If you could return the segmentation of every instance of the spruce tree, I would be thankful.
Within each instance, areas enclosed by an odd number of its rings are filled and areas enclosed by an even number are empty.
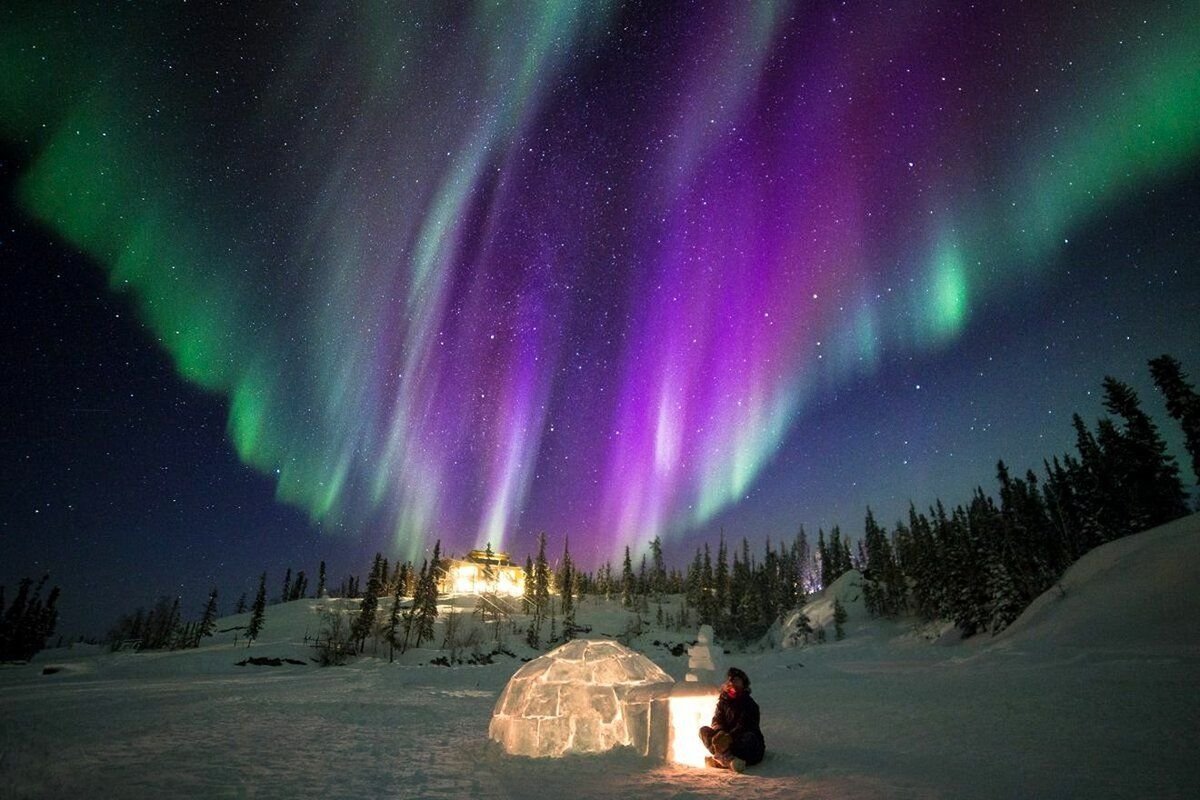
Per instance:
[[[939,617],[938,595],[936,589],[938,585],[938,557],[932,527],[927,516],[916,512],[915,505],[910,502],[908,528],[908,536],[903,539],[906,545],[900,548],[898,540],[897,555],[903,566],[903,571],[912,578],[912,594],[915,610],[927,622]]]
[[[796,585],[796,602],[803,602],[807,595],[816,588],[816,581],[818,577],[815,570],[813,553],[809,545],[805,528],[801,525],[793,542],[791,550],[794,564]]]
[[[523,588],[523,595],[524,607],[527,613],[532,613],[535,607],[534,586],[534,569],[532,556],[527,554],[527,558],[524,572],[525,578]]]
[[[1107,375],[1103,381],[1106,409],[1122,419],[1124,424],[1116,443],[1119,450],[1116,460],[1116,468],[1124,491],[1129,519],[1133,532],[1162,524],[1187,514],[1186,499],[1175,460],[1167,451],[1166,445],[1153,422],[1141,408],[1133,388]]]
[[[198,632],[197,643],[199,639],[212,636],[215,630],[216,621],[218,616],[217,597],[217,588],[212,588],[206,605],[204,609]]]
[[[526,642],[532,648],[536,649],[541,645],[542,625],[550,601],[549,570],[545,554],[545,532],[540,532],[538,539],[538,550],[536,560],[526,560],[531,572],[527,573],[526,582],[526,594],[529,599],[530,618],[526,634]]]
[[[712,576],[712,605],[710,609],[710,616],[715,630],[722,635],[725,633],[726,623],[733,610],[735,600],[741,600],[742,585],[733,586],[728,561],[728,553],[723,528],[719,535],[719,541],[716,561]]]
[[[540,622],[548,614],[550,601],[550,572],[545,552],[546,536],[543,532],[539,534],[538,551],[534,566],[534,590],[535,612]]]
[[[286,571],[281,592],[280,595],[279,602],[284,603],[288,602],[290,598],[292,586],[291,576],[293,575],[290,566]]]
[[[736,628],[740,639],[745,642],[758,638],[766,631],[763,622],[764,612],[761,593],[758,586],[748,583],[745,587],[741,598],[737,605],[737,616],[731,616],[732,623]]]
[[[176,635],[180,620],[179,603],[179,598],[175,597],[167,608],[166,613],[160,613],[154,639],[156,648],[164,648],[173,647],[176,639]]]
[[[425,586],[420,591],[420,599],[413,598],[415,603],[419,602],[417,625],[417,648],[422,640],[433,640],[435,622],[438,615],[437,603],[439,594],[437,584],[440,573],[440,538],[436,543],[425,578]]]
[[[392,606],[387,629],[387,641],[389,645],[389,663],[394,662],[395,649],[399,645],[398,638],[401,615],[401,602],[403,586],[401,581],[397,580],[395,583]]]
[[[573,638],[575,631],[575,607],[574,603],[575,579],[574,567],[570,556],[568,539],[564,536],[564,549],[562,565],[562,577],[560,586],[563,620],[563,638],[568,641]]]
[[[840,599],[835,597],[834,608],[835,637],[838,641],[844,639],[845,635],[844,625],[848,618],[848,614]]]
[[[1122,518],[1123,506],[1120,500],[1119,486],[1110,459],[1078,413],[1072,415],[1072,423],[1076,433],[1076,448],[1079,454],[1078,468],[1070,472],[1072,493],[1078,498],[1081,514],[1079,536],[1081,543],[1081,551],[1085,552],[1123,533],[1125,522]],[[1116,439],[1115,429],[1110,421],[1108,428]]]
[[[850,553],[850,540],[848,536],[842,539],[839,555],[839,568],[837,573],[839,577],[854,568]],[[833,532],[840,535],[840,531],[837,525],[833,525]]]
[[[633,570],[630,549],[627,544],[625,548],[622,572],[621,595],[621,601],[623,606],[630,609],[634,603],[634,597],[636,589],[635,584],[635,576]]]
[[[839,526],[834,524],[831,529],[828,548],[830,559],[830,583],[834,582],[851,568],[850,560],[848,554],[848,542],[843,542]]]
[[[904,604],[902,580],[898,580],[894,554],[886,532],[877,522],[868,506],[864,523],[865,535],[862,543],[865,552],[864,577],[864,599],[868,613],[882,616],[893,617],[899,614]]]
[[[358,653],[364,652],[366,639],[373,631],[378,604],[378,598],[381,586],[380,576],[382,571],[381,565],[382,555],[377,553],[371,570],[369,574],[367,588],[360,603],[359,615],[352,626],[351,633],[352,637],[357,640]]]
[[[1078,462],[1067,454],[1060,460],[1056,455],[1052,461],[1043,461],[1046,477],[1041,490],[1048,517],[1058,542],[1058,548],[1063,555],[1059,572],[1077,559],[1086,551],[1082,536],[1082,525],[1083,513],[1074,491],[1072,474],[1079,469]]]
[[[692,564],[689,568],[685,581],[685,598],[688,605],[692,608],[699,608],[701,601],[702,554],[700,548],[697,547]]]
[[[706,624],[715,625],[716,619],[716,609],[714,608],[715,582],[710,550],[709,545],[705,543],[703,550],[700,587],[701,585],[700,603],[697,609],[700,624]]]
[[[483,569],[483,590],[477,592],[476,612],[480,614],[480,619],[485,623],[495,617],[498,622],[500,617],[497,608],[496,587],[498,577],[493,565],[494,551],[489,540],[486,545]]]
[[[765,554],[760,572],[761,578],[755,581],[759,587],[762,598],[762,620],[768,624],[773,623],[780,615],[786,601],[784,596],[783,585],[784,580],[782,573],[784,566],[779,555],[774,550],[768,537],[765,546]]]
[[[396,580],[397,586],[402,596],[410,596],[410,591],[414,581],[414,566],[409,562],[405,561],[398,566],[398,574]]]
[[[404,636],[401,652],[406,652],[409,646],[410,638],[414,632],[418,632],[419,627],[417,623],[421,602],[422,593],[425,589],[428,570],[428,560],[423,562],[415,583],[411,602],[403,614]],[[420,642],[419,636],[416,645],[419,646]]]
[[[1058,537],[1054,535],[1042,498],[1036,487],[1036,476],[1029,472],[1025,480],[1011,477],[1004,462],[1000,461],[997,466],[997,476],[1000,487],[1000,538],[997,544],[1006,575],[1005,580],[1012,583],[1014,600],[1021,608],[1048,587],[1063,566]]]
[[[1194,389],[1183,372],[1180,362],[1169,355],[1165,354],[1149,362],[1152,377],[1156,386],[1165,398],[1168,414],[1180,424],[1185,436],[1185,445],[1190,457],[1194,477],[1200,484],[1200,396]]]
[[[651,589],[659,598],[666,590],[667,576],[661,539],[657,534],[651,542],[652,567],[651,578]]]
[[[818,528],[817,557],[819,561],[819,568],[820,590],[832,584],[832,567],[829,549],[826,543],[823,528]]]
[[[241,614],[246,612],[247,608],[246,596],[244,592],[240,597],[235,607],[235,614]]]
[[[803,611],[799,611],[796,616],[794,626],[792,631],[789,635],[787,644],[794,646],[809,642],[814,632],[811,623],[811,619]]]
[[[326,565],[324,560],[322,560],[319,566],[318,583],[316,595],[319,599],[326,597]]]
[[[246,633],[247,638],[251,641],[256,640],[263,627],[265,619],[266,595],[265,582],[266,578],[266,574],[264,571],[260,577],[260,582],[252,610],[251,618]]]

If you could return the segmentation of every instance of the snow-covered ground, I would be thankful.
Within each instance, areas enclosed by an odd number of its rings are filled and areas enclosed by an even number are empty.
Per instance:
[[[536,760],[505,755],[486,738],[492,707],[521,660],[502,655],[490,666],[428,666],[436,651],[410,652],[401,664],[369,657],[336,668],[234,666],[248,655],[309,659],[303,636],[319,628],[318,600],[269,607],[263,637],[249,650],[233,646],[231,632],[198,650],[152,654],[46,651],[32,665],[0,668],[0,797],[132,797],[695,798],[1160,798],[1197,796],[1200,772],[1200,514],[1093,551],[1000,637],[933,643],[906,624],[869,621],[851,603],[845,641],[724,657],[750,673],[761,710],[769,757],[744,775],[665,764],[625,752]],[[653,629],[633,643],[672,676],[681,679],[688,659],[663,647],[691,637]],[[628,614],[617,607],[588,600],[579,614],[595,636],[622,632]],[[507,644],[518,657],[532,654],[512,636]],[[815,620],[830,603],[825,597],[810,609]],[[241,625],[245,617],[230,617],[220,627]]]

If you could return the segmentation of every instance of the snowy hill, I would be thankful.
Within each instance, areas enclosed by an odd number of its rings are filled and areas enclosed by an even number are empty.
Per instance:
[[[1111,542],[1090,552],[1069,568],[1057,586],[1041,595],[997,640],[1015,645],[1042,643],[1102,650],[1137,649],[1149,652],[1197,651],[1200,646],[1200,515],[1192,515],[1139,535]]]
[[[867,616],[863,594],[863,577],[857,570],[851,570],[838,578],[813,599],[802,607],[785,615],[780,627],[779,641],[784,648],[799,646],[813,639],[813,635],[805,636],[801,622],[806,619],[813,632],[823,632],[829,642],[835,639],[835,603],[839,600],[847,615],[846,629],[851,631],[851,622],[861,633],[863,626],[878,627],[876,623]]]
[[[846,576],[806,608],[814,624],[829,625],[835,595],[849,612],[846,640],[723,656],[750,673],[762,712],[768,759],[743,776],[640,759],[629,752],[535,760],[506,756],[486,739],[493,706],[508,680],[533,652],[515,635],[504,636],[505,653],[486,666],[434,667],[435,650],[411,651],[391,665],[384,650],[343,667],[317,668],[305,639],[319,632],[323,609],[358,607],[354,600],[301,600],[268,608],[263,636],[248,650],[237,638],[249,615],[226,616],[217,626],[222,632],[197,650],[143,654],[61,650],[44,652],[30,665],[0,669],[0,779],[7,797],[321,797],[519,798],[684,797],[841,798],[1190,797],[1200,778],[1197,765],[1200,657],[1200,515],[1101,547],[1080,561],[1003,634],[935,648],[904,624],[865,618],[856,576]],[[688,661],[678,645],[690,637],[650,625],[630,642],[677,679]],[[625,637],[632,616],[617,604],[588,599],[578,611],[595,638]],[[455,607],[466,621],[474,600],[464,597],[446,601],[442,619]],[[248,656],[282,658],[281,667],[236,665]],[[493,649],[494,628],[483,628],[482,648]]]

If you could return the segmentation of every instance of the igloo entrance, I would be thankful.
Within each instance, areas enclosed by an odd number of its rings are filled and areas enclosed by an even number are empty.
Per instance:
[[[515,673],[498,699],[489,728],[489,737],[501,744],[508,753],[535,757],[560,756],[570,753],[600,753],[618,746],[631,746],[645,755],[661,753],[665,737],[655,732],[666,729],[667,702],[673,679],[646,657],[613,641],[574,640],[525,664]]]

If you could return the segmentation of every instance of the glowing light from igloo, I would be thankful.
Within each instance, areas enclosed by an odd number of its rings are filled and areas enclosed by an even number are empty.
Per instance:
[[[667,759],[677,763],[697,767],[704,767],[704,757],[710,754],[699,738],[699,727],[710,723],[720,691],[716,685],[717,671],[713,646],[713,628],[709,625],[704,625],[699,628],[696,642],[688,649],[689,661],[685,682],[672,687],[669,698],[669,728],[667,748]]]
[[[537,757],[556,757],[571,753],[600,753],[618,746],[632,746],[645,753],[656,705],[662,714],[662,702],[674,680],[646,657],[613,641],[574,640],[526,664],[515,673],[498,699],[489,728],[489,738],[500,743],[509,754]]]
[[[719,694],[719,689],[707,686],[700,687],[695,684],[677,684],[669,699],[669,710],[670,720],[668,750],[668,760],[681,764],[696,767],[705,767],[704,757],[710,754],[699,737],[700,726],[710,724]]]

